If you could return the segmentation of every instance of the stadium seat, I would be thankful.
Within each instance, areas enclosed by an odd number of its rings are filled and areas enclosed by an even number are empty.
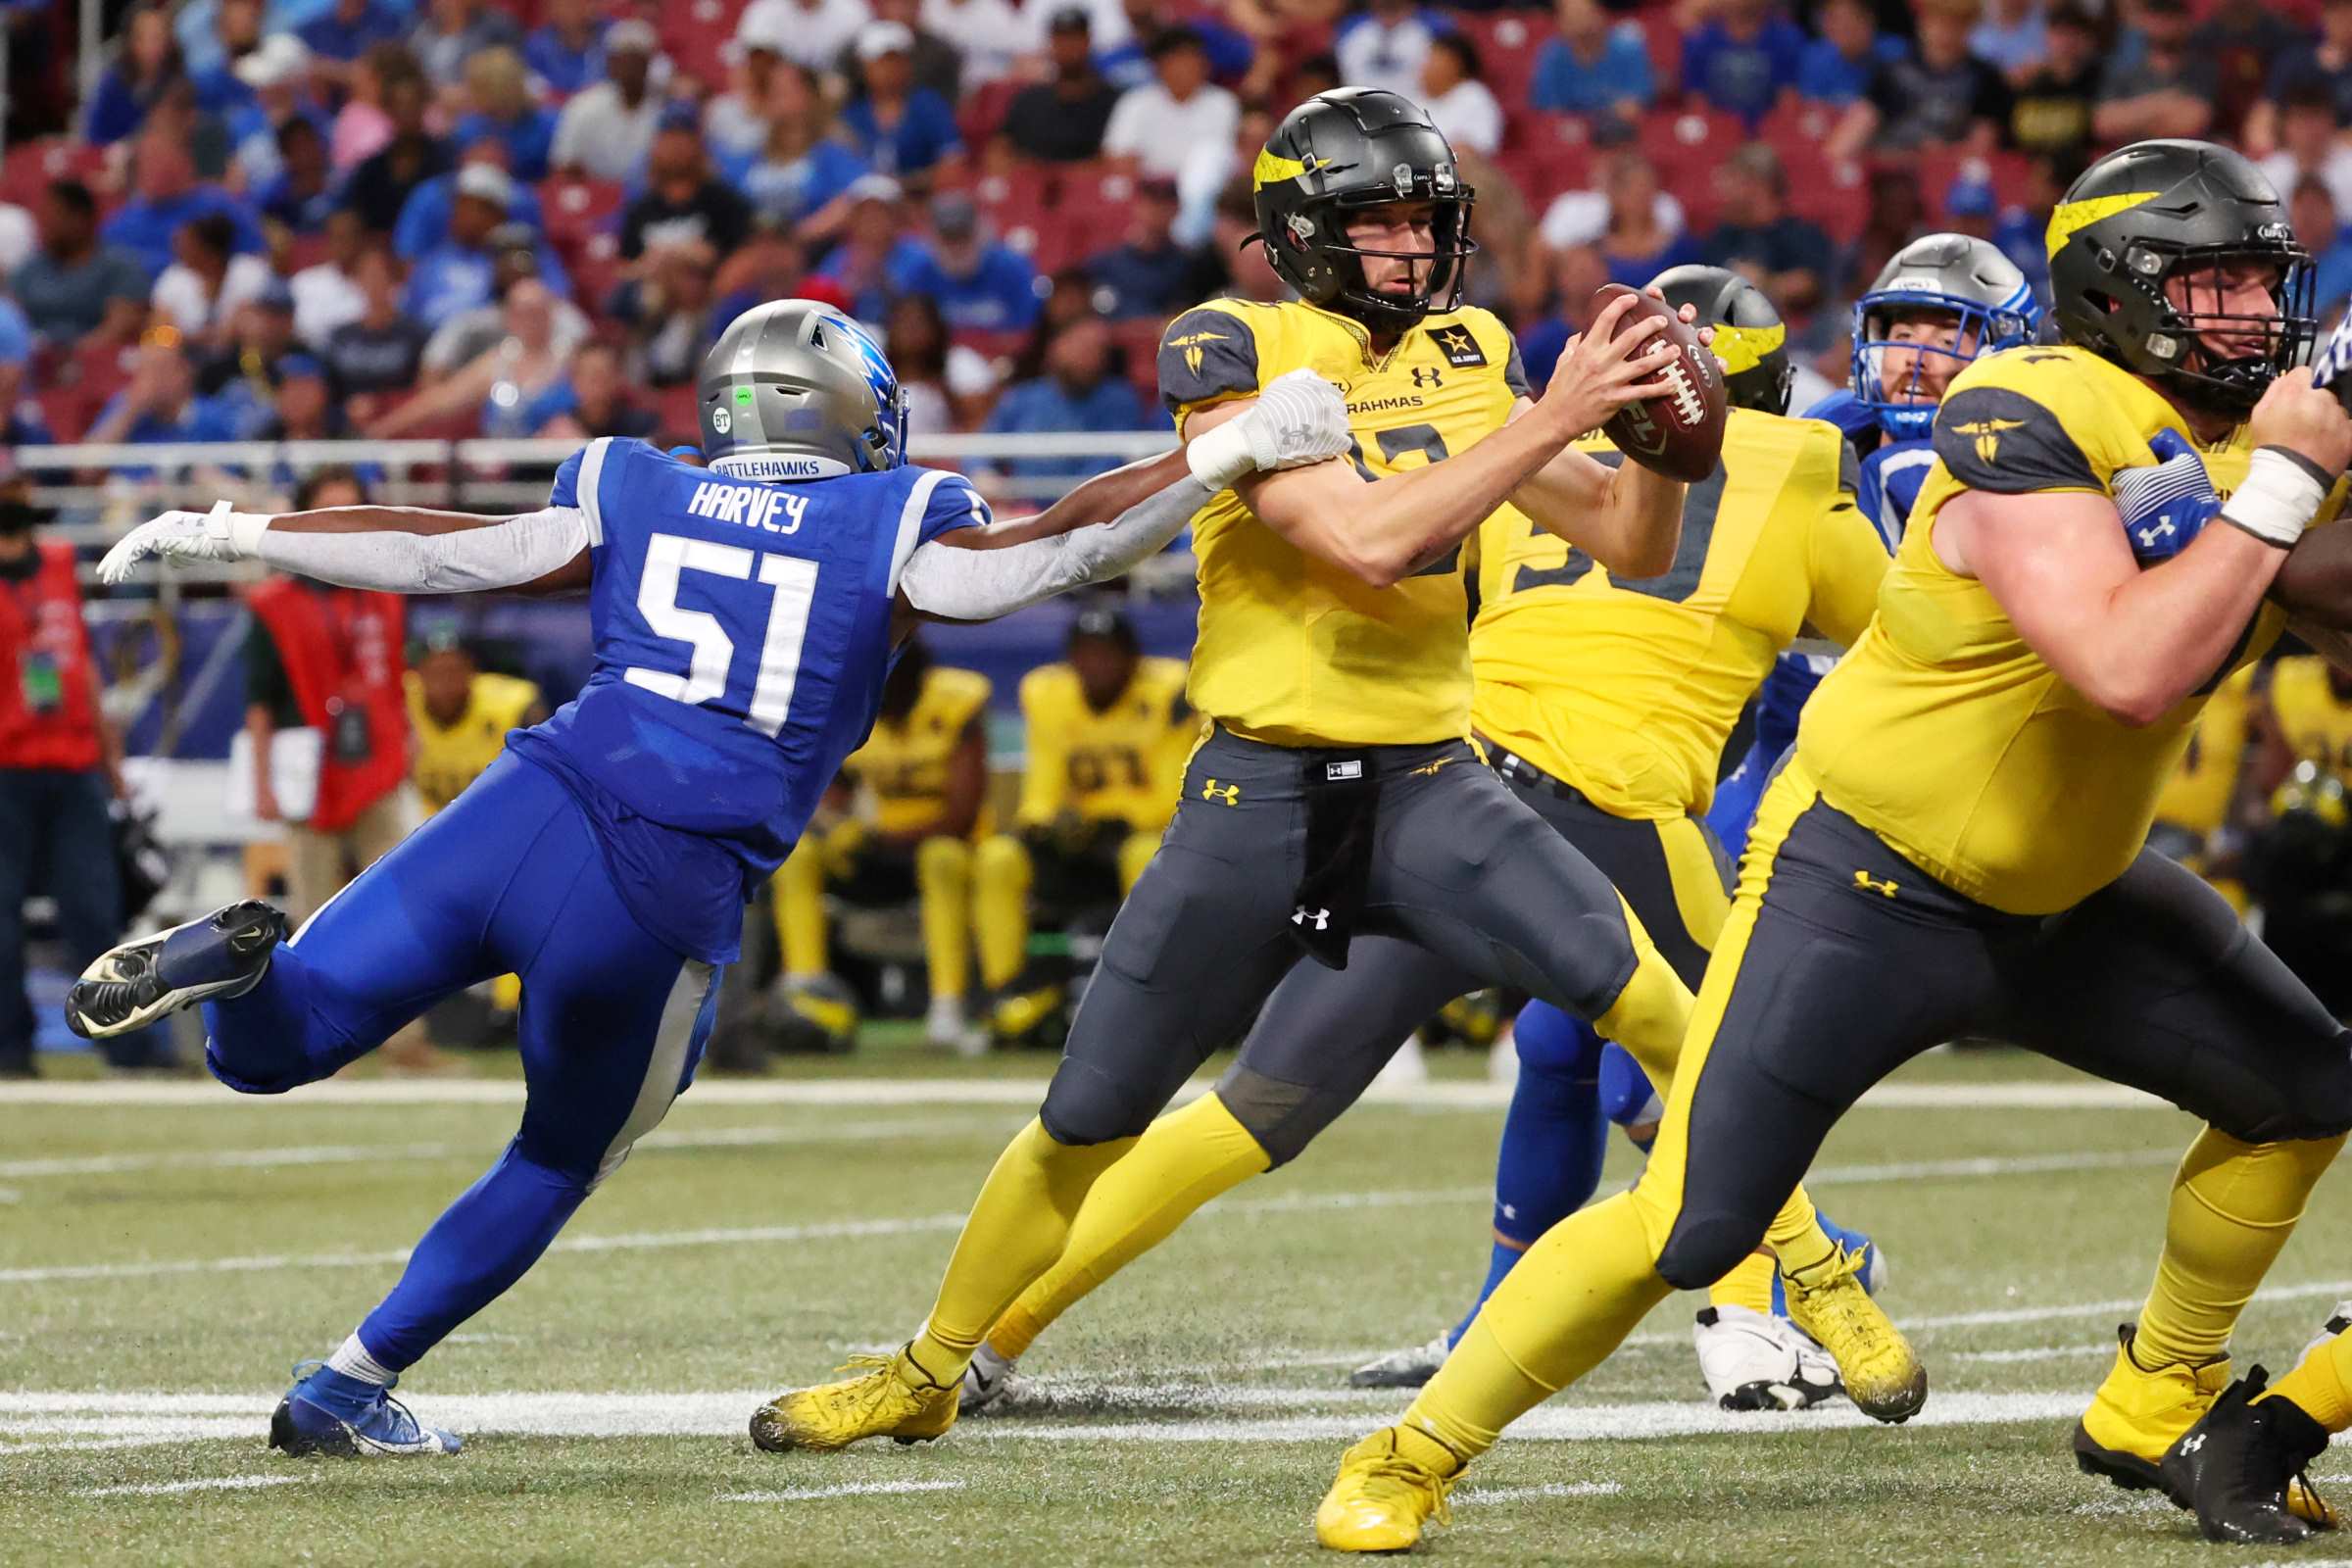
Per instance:
[[[1591,187],[1594,153],[1587,121],[1581,116],[1531,113],[1523,117],[1521,134],[1515,142],[1507,144],[1495,160],[1539,216],[1551,199],[1562,191]]]
[[[981,85],[964,93],[956,114],[958,129],[966,148],[976,152],[994,138],[1004,122],[1013,98],[1026,82],[1006,79]]]
[[[1504,12],[1492,14],[1469,13],[1459,16],[1460,27],[1480,56],[1486,83],[1507,114],[1526,110],[1538,53],[1550,28],[1542,14]]]
[[[723,88],[731,76],[725,54],[748,0],[672,0],[662,7],[656,24],[661,45],[675,71],[688,74],[715,89]]]
[[[1654,80],[1658,87],[1658,103],[1671,103],[1680,96],[1682,33],[1673,6],[1663,3],[1654,3],[1644,7],[1637,17],[1643,30]]]
[[[610,234],[626,195],[620,183],[567,174],[554,174],[537,186],[548,239],[563,254],[568,266],[576,253],[584,252],[591,237]]]
[[[51,180],[66,177],[77,178],[94,186],[104,183],[107,171],[107,150],[62,135],[30,141],[9,148],[0,165],[0,199],[29,208],[37,206],[43,187]]]

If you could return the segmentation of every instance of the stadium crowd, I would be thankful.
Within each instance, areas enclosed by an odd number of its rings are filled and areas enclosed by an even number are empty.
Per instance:
[[[1430,104],[1479,192],[1473,296],[1506,316],[1540,386],[1595,286],[1696,259],[1734,266],[1764,284],[1836,382],[1847,303],[1903,241],[1933,226],[1990,236],[2037,276],[2046,208],[2093,150],[2137,136],[2211,134],[2240,140],[2290,198],[2328,309],[2350,292],[2352,3],[2052,0],[1692,0],[1630,9],[1564,0],[1552,11],[1321,0],[701,0],[662,7],[635,0],[142,0],[113,7],[106,64],[80,96],[65,8],[10,7],[10,126],[0,196],[0,404],[9,443],[477,435],[691,435],[691,370],[730,318],[756,301],[795,293],[836,301],[878,328],[913,396],[916,430],[1123,430],[1159,425],[1149,348],[1170,314],[1217,290],[1273,299],[1280,286],[1252,251],[1247,158],[1288,104],[1333,83],[1385,84]]]

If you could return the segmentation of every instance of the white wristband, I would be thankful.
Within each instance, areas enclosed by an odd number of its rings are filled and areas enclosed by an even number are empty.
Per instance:
[[[1195,478],[1212,492],[1223,491],[1250,473],[1274,467],[1277,460],[1272,435],[1250,410],[1189,441],[1186,448],[1187,465]]]
[[[2223,507],[2222,519],[2280,549],[2291,549],[2309,525],[2328,494],[2329,485],[2324,474],[2309,461],[2280,447],[2263,447],[2253,452],[2245,478]]]
[[[261,535],[272,520],[272,515],[232,512],[227,514],[227,539],[237,558],[250,559],[259,555]]]

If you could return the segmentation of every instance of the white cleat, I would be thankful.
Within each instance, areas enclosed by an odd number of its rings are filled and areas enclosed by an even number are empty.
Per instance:
[[[1016,1358],[1004,1357],[984,1343],[965,1368],[958,1396],[958,1412],[960,1416],[972,1416],[996,1404],[1013,1386]]]
[[[1697,1313],[1692,1337],[1702,1376],[1713,1403],[1734,1412],[1805,1409],[1843,1392],[1833,1360],[1786,1321],[1735,1305],[1710,1306]]]
[[[1364,1364],[1350,1373],[1348,1381],[1351,1388],[1420,1388],[1432,1378],[1449,1353],[1448,1331],[1441,1331],[1433,1340],[1422,1345],[1390,1352]]]
[[[2313,1351],[2352,1327],[2352,1299],[2338,1301],[2331,1309],[2320,1332],[2305,1346],[2296,1359],[2297,1365]]]
[[[947,1050],[967,1057],[985,1054],[989,1049],[986,1033],[968,1024],[961,996],[934,996],[930,1003],[926,1020],[926,1041],[932,1048]]]

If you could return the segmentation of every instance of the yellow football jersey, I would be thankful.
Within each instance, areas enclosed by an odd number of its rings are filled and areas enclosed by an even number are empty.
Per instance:
[[[1614,815],[1662,820],[1707,809],[1725,741],[1775,659],[1808,625],[1844,646],[1853,643],[1869,618],[1889,558],[1880,535],[1855,507],[1855,460],[1840,431],[1831,424],[1734,408],[1716,474],[1690,488],[1676,561],[1662,576],[1620,582],[1584,553],[1516,514],[1496,514],[1479,534],[1479,611],[1471,635],[1474,729],[1577,788]],[[1623,461],[1597,433],[1578,445],[1606,463]]]
[[[2334,772],[2338,778],[2352,784],[2352,703],[2337,697],[2329,682],[2328,662],[2319,657],[2304,656],[2279,660],[2274,669],[2268,699],[2280,735],[2297,760],[2314,761]]]
[[[982,714],[992,689],[988,679],[970,670],[936,666],[928,671],[914,706],[902,721],[878,717],[866,742],[844,762],[844,770],[871,800],[871,825],[884,834],[913,831],[938,816],[946,802],[951,760],[967,728]]]
[[[1181,795],[1183,767],[1200,726],[1185,697],[1187,667],[1179,660],[1142,658],[1126,690],[1104,710],[1097,711],[1086,703],[1076,671],[1067,663],[1047,664],[1028,673],[1019,690],[1028,746],[1017,818],[1023,826],[1043,826],[1067,809],[1090,821],[1118,820],[1142,832],[1164,829]]]
[[[2240,667],[2216,690],[2197,719],[2180,762],[2161,788],[2155,811],[2155,818],[2202,837],[2211,835],[2223,825],[2235,791],[2249,735],[2254,665]]]
[[[1459,549],[1390,589],[1377,588],[1288,544],[1228,490],[1193,519],[1201,607],[1189,689],[1195,709],[1245,737],[1290,746],[1426,743],[1463,736],[1469,721],[1468,591]],[[1309,305],[1216,301],[1180,316],[1162,336],[1158,383],[1181,432],[1191,413],[1256,392],[1279,373],[1308,368],[1339,385],[1347,396],[1358,470],[1374,479],[1443,460],[1501,426],[1526,385],[1511,333],[1489,312],[1475,308],[1433,314],[1379,357],[1358,322]],[[1527,530],[1528,519],[1507,506],[1495,514]]]
[[[1980,359],[1955,378],[1935,421],[1936,464],[1924,483],[1868,632],[1814,695],[1800,725],[1798,753],[1826,798],[1950,887],[1996,908],[2030,915],[2066,909],[2121,873],[2141,847],[2165,782],[2177,766],[2209,694],[2191,695],[2152,725],[2130,728],[2068,686],[2024,641],[1983,583],[1946,569],[1932,546],[1938,512],[1965,488],[2004,494],[2074,491],[2110,496],[2116,471],[2158,462],[2148,439],[2165,428],[2191,440],[2173,406],[2126,370],[2082,349],[2033,347]],[[2215,487],[2226,496],[2243,479],[2252,450],[2242,428],[2200,452]],[[2256,614],[2227,667],[2235,670],[2274,644],[2285,615],[2267,604]],[[2340,485],[2322,513],[2331,519],[2343,499]]]
[[[416,741],[412,776],[428,815],[448,805],[503,752],[506,737],[542,699],[538,687],[530,681],[499,674],[477,673],[470,682],[466,706],[456,720],[446,727],[436,723],[425,710],[420,678],[413,671],[404,676],[409,712]]]

